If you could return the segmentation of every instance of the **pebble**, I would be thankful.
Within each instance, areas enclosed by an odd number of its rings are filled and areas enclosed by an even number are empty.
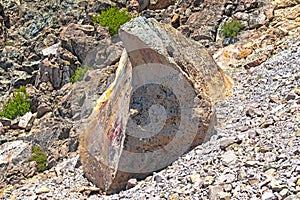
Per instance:
[[[283,198],[287,197],[289,190],[286,188],[282,189],[279,193],[279,195]]]
[[[270,95],[269,99],[270,99],[271,102],[275,103],[279,103],[279,99],[278,95]]]
[[[39,195],[39,194],[46,193],[50,192],[50,189],[48,187],[44,186],[42,186],[42,187],[35,190],[35,193]]]
[[[277,158],[275,154],[271,152],[266,152],[265,154],[265,158],[266,162],[271,163],[271,162],[275,162]]]
[[[223,192],[223,188],[220,186],[210,186],[209,189],[209,199],[218,199],[218,193]]]
[[[127,183],[126,189],[130,189],[136,186],[137,184],[137,180],[135,179],[129,179]]]
[[[178,200],[179,198],[179,194],[175,193],[171,195],[170,195],[169,199],[172,200]]]
[[[93,192],[98,192],[100,189],[98,187],[90,186],[84,186],[80,188],[79,191],[80,192],[90,191]]]
[[[285,98],[286,101],[293,100],[296,98],[296,95],[292,93],[288,94],[287,94]]]
[[[195,174],[190,176],[189,175],[189,179],[191,183],[195,183],[200,181],[201,179],[201,178],[200,174]]]
[[[237,158],[237,156],[236,156],[234,151],[231,150],[226,152],[222,155],[222,160],[225,166],[226,164],[227,166],[235,162],[236,162]]]
[[[257,161],[248,161],[244,164],[247,166],[256,166],[261,162]]]
[[[208,186],[212,184],[214,180],[214,177],[212,176],[208,176],[206,177],[205,177],[203,185],[206,186]]]
[[[231,194],[227,192],[219,192],[218,195],[218,199],[223,200],[230,200],[231,196]]]
[[[261,198],[263,199],[261,200],[274,200],[275,198],[275,196],[271,190],[266,190],[268,191],[264,191]]]
[[[236,140],[235,137],[228,137],[230,138],[225,138],[220,141],[220,147],[223,151],[224,150],[229,146],[232,144],[234,144]]]

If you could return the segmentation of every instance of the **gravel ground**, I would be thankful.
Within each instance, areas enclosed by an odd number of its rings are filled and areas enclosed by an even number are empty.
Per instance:
[[[277,199],[300,199],[300,115],[300,39],[291,43],[288,49],[282,51],[258,67],[247,70],[241,68],[232,70],[232,76],[235,82],[235,87],[232,96],[224,101],[216,102],[217,115],[219,120],[217,130],[218,134],[214,136],[210,141],[196,148],[180,158],[169,167],[148,177],[144,180],[138,181],[136,186],[128,190],[109,196],[104,196],[84,178],[82,168],[75,167],[78,156],[74,155],[73,159],[66,160],[52,170],[48,171],[6,191],[3,199],[135,199],[262,199],[266,200]]]

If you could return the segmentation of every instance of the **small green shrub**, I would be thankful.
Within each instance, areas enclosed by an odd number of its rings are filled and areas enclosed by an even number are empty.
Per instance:
[[[70,79],[71,82],[74,83],[78,81],[81,81],[82,80],[84,76],[87,71],[93,69],[88,67],[89,66],[84,66],[84,68],[78,67],[75,72],[75,73]]]
[[[9,41],[5,41],[5,46],[14,46],[14,43]]]
[[[109,33],[112,35],[114,35],[118,34],[118,30],[120,26],[129,21],[133,16],[125,10],[120,11],[117,6],[113,6],[102,12],[96,16],[93,16],[93,19],[94,23],[97,23],[101,25],[101,26],[105,26],[108,27]]]
[[[0,117],[4,117],[10,119],[14,119],[18,116],[21,116],[28,112],[30,112],[30,103],[31,101],[28,94],[26,92],[26,88],[23,86],[22,86],[14,92],[12,97],[10,98],[8,102],[4,104],[2,113],[1,111],[0,113]]]
[[[222,35],[225,37],[232,37],[237,36],[237,33],[241,30],[242,26],[241,22],[239,20],[235,19],[232,20],[232,21],[224,23],[223,27],[222,28]]]
[[[40,148],[42,147],[36,146],[32,146],[32,151],[33,155],[32,156],[31,161],[35,161],[37,164],[37,168],[39,172],[45,171],[46,170],[46,166],[47,156],[45,152]]]
[[[263,76],[259,75],[256,77],[256,81],[260,81],[258,80],[262,79],[262,77]]]

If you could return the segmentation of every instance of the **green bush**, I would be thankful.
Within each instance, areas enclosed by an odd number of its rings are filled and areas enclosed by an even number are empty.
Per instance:
[[[78,67],[75,72],[75,73],[70,79],[71,82],[74,83],[78,81],[81,81],[82,80],[84,76],[87,71],[93,69],[88,67],[89,66],[84,66],[84,68]]]
[[[39,172],[41,172],[45,170],[46,170],[46,166],[47,156],[45,152],[40,148],[42,147],[36,146],[32,146],[32,151],[33,155],[32,156],[31,161],[35,161],[37,164],[37,168]]]
[[[223,27],[222,28],[222,35],[225,37],[232,37],[237,36],[237,33],[241,30],[242,26],[241,22],[239,20],[233,19],[232,21],[224,23]]]
[[[5,46],[14,46],[14,43],[9,41],[5,41]]]
[[[30,112],[30,103],[31,101],[28,94],[26,92],[26,88],[23,86],[22,86],[13,93],[13,95],[9,100],[9,101],[4,104],[2,113],[1,111],[0,113],[0,117],[4,117],[10,119],[14,119],[18,116],[21,116],[28,112]]]
[[[93,19],[94,23],[97,23],[101,25],[101,26],[105,26],[108,27],[109,32],[111,35],[115,35],[118,34],[118,30],[120,26],[129,21],[133,16],[125,10],[120,11],[117,6],[113,6],[113,7],[106,9],[108,10],[103,11],[99,14],[97,16],[93,16]]]

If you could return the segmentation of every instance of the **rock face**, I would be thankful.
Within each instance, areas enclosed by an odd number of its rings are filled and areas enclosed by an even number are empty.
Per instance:
[[[86,122],[81,137],[80,148],[82,164],[87,177],[100,188],[109,193],[121,190],[125,188],[130,178],[142,178],[151,173],[166,167],[173,162],[181,155],[197,145],[209,139],[214,131],[215,117],[213,108],[211,104],[211,99],[223,99],[227,94],[232,84],[205,49],[196,42],[186,38],[170,26],[159,24],[156,20],[138,17],[123,26],[120,31],[120,36],[126,49],[121,57],[114,81],[102,96],[98,100],[92,113]]]

